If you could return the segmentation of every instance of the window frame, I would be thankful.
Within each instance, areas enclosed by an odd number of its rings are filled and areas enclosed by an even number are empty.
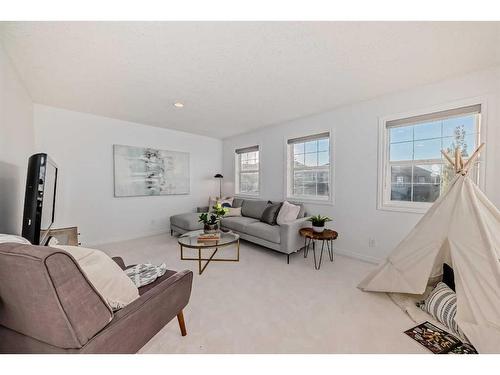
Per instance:
[[[487,133],[487,104],[484,97],[476,97],[462,100],[444,105],[436,106],[405,113],[400,113],[387,116],[379,117],[378,162],[378,178],[377,209],[379,210],[404,212],[421,214],[426,212],[434,203],[403,201],[394,201],[390,199],[390,193],[391,177],[390,172],[391,163],[389,159],[390,146],[389,139],[389,134],[387,123],[406,118],[427,115],[437,112],[446,111],[470,106],[479,105],[481,106],[477,139],[477,145],[485,141]],[[483,191],[485,186],[486,156],[486,152],[482,151],[479,161],[480,165],[477,176],[478,180],[478,185]],[[393,164],[404,165],[418,165],[435,164],[436,159],[427,159],[425,160],[418,160],[418,163],[406,161],[401,161],[393,162]]]
[[[234,169],[233,167],[234,175],[234,197],[251,198],[258,198],[261,196],[261,192],[262,162],[262,149],[261,144],[253,144],[255,145],[238,147],[234,149]],[[239,190],[240,186],[240,182],[241,166],[239,162],[239,155],[238,150],[246,149],[257,148],[259,160],[258,175],[258,192],[254,193],[240,192]]]
[[[304,132],[289,134],[284,137],[284,165],[285,169],[284,178],[284,191],[283,195],[285,200],[303,203],[322,204],[334,205],[334,173],[335,169],[333,165],[335,149],[334,139],[335,141],[334,131],[331,129],[320,129],[304,133]],[[329,170],[329,177],[328,181],[329,185],[329,193],[327,197],[323,198],[317,197],[293,195],[293,186],[292,175],[294,169],[292,165],[294,158],[293,151],[293,147],[288,144],[289,140],[293,140],[293,139],[318,135],[324,133],[329,133],[329,166],[324,168]],[[312,167],[311,170],[317,170],[317,168]]]

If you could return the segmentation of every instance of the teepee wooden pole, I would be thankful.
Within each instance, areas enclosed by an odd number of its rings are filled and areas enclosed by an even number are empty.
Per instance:
[[[459,157],[460,151],[459,147],[456,147],[455,150],[455,164],[454,162],[455,167],[455,171],[457,174],[460,170],[460,162]]]
[[[453,161],[444,150],[441,150],[441,152],[443,155],[447,160],[453,167],[455,166]]]
[[[467,161],[465,164],[463,169],[466,171],[468,170],[471,165],[472,165],[479,155],[479,153],[481,150],[485,145],[485,143],[482,143],[475,151]]]

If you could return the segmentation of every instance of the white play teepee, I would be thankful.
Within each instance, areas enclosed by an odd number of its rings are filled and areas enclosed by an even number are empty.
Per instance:
[[[448,161],[455,167],[456,175],[447,192],[440,197],[422,218],[405,239],[398,245],[381,265],[360,283],[359,288],[365,291],[392,292],[415,294],[423,294],[430,279],[438,278],[442,272],[442,263],[449,263],[454,269],[457,300],[456,322],[467,337],[480,353],[500,353],[500,212],[468,176],[468,172],[484,145],[483,143],[465,163],[457,150],[454,161],[443,152]]]

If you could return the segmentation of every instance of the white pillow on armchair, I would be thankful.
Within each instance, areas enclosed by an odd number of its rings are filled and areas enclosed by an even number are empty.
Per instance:
[[[54,247],[66,251],[74,257],[80,267],[91,283],[112,309],[114,311],[122,308],[129,304],[139,297],[138,289],[128,276],[123,271],[108,255],[101,251],[77,246],[55,245]]]
[[[31,245],[30,241],[20,236],[7,234],[0,234],[0,243],[15,243],[26,244]]]

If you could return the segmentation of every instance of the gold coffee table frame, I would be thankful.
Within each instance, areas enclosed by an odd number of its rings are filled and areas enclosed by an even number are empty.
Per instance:
[[[198,235],[204,233],[201,231],[196,231],[188,232],[179,237],[178,241],[180,248],[181,260],[189,260],[198,261],[198,267],[199,275],[201,275],[211,261],[234,262],[239,262],[240,246],[240,240],[239,235],[231,232],[221,233],[222,236],[227,238],[221,238],[221,241],[217,241],[213,244],[207,244],[197,243],[197,239]],[[236,243],[237,247],[237,254],[236,258],[214,258],[214,257],[220,248],[229,246]],[[184,257],[184,248],[198,249],[198,257]],[[214,250],[208,258],[202,257],[202,250],[210,250],[210,249]],[[205,264],[201,263],[205,260]],[[189,237],[189,241],[185,241],[188,239]]]

